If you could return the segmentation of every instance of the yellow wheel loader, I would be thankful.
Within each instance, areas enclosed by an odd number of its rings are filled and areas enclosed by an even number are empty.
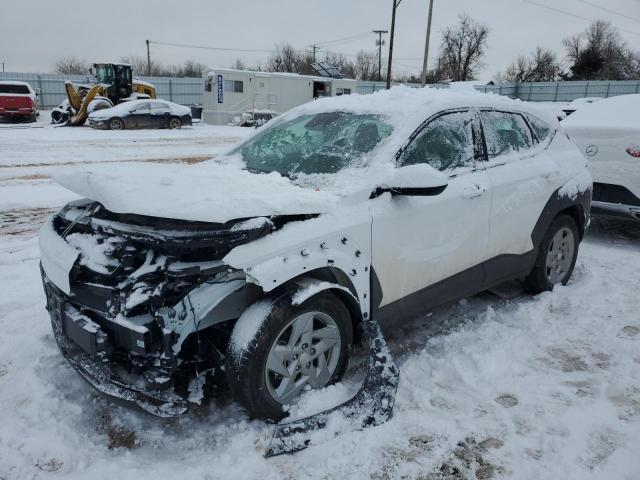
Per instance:
[[[154,85],[138,80],[133,80],[131,64],[94,64],[95,74],[95,85],[82,85],[67,81],[65,85],[67,100],[61,105],[53,110],[51,115],[52,123],[76,126],[83,125],[91,112],[105,108],[109,108],[126,101],[147,98],[156,99],[156,91]]]

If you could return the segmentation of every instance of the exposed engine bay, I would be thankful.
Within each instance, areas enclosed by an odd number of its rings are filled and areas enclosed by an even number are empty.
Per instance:
[[[231,327],[226,321],[236,319],[242,311],[261,292],[258,286],[246,283],[244,272],[229,268],[220,260],[234,247],[257,239],[278,228],[278,220],[260,218],[226,224],[212,224],[151,218],[133,215],[119,215],[107,211],[98,202],[81,201],[70,204],[53,217],[50,227],[69,244],[81,252],[70,273],[70,291],[61,314],[60,326],[86,354],[95,356],[101,365],[108,364],[123,380],[130,381],[130,375],[141,375],[145,385],[138,385],[142,391],[163,391],[172,388],[183,398],[189,398],[189,385],[195,376],[203,374],[212,375],[221,367]],[[43,273],[48,297],[59,298],[65,296]],[[154,405],[150,413],[163,413]],[[50,312],[56,302],[50,299]],[[141,408],[149,411],[146,401]],[[158,400],[167,400],[162,394]],[[185,407],[179,402],[179,411]]]

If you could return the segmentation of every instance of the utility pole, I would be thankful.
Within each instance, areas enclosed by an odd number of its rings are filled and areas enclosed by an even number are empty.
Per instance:
[[[313,50],[313,62],[316,63],[316,52],[318,49],[317,44],[316,46],[315,44],[311,46]]]
[[[392,11],[392,16],[390,36],[389,52],[386,85],[386,89],[390,89],[391,87],[392,64],[393,48],[395,28],[396,11],[402,0],[392,0],[393,4]]]
[[[147,38],[146,42],[147,54],[147,75],[150,76],[151,76],[151,66],[150,49],[150,45],[149,47],[150,42]]]
[[[430,41],[431,29],[432,22],[433,4],[434,0],[429,0],[428,18],[427,27],[424,56],[422,75],[421,80],[421,84],[423,88],[426,84],[426,81],[428,65],[428,61]]]
[[[386,30],[374,30],[373,33],[378,34],[378,40],[376,41],[376,45],[378,48],[379,65],[378,66],[378,81],[382,81],[381,74],[381,65],[382,51],[382,47],[385,43],[382,37],[383,34],[387,34],[389,32]]]

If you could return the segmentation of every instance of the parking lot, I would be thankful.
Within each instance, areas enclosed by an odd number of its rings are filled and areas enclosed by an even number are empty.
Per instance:
[[[633,479],[640,470],[637,448],[640,438],[640,321],[637,308],[637,287],[639,283],[640,225],[595,218],[581,249],[574,275],[568,286],[531,298],[512,284],[439,309],[427,317],[410,319],[386,335],[402,372],[393,420],[379,427],[350,433],[295,455],[266,460],[262,457],[273,429],[266,423],[248,420],[242,409],[223,394],[207,411],[168,421],[149,417],[117,407],[97,396],[75,373],[58,352],[52,335],[40,281],[37,230],[48,215],[75,196],[51,182],[51,172],[90,163],[146,162],[151,169],[155,163],[196,163],[215,156],[252,132],[248,129],[199,125],[174,131],[157,130],[116,132],[48,125],[45,112],[37,124],[0,125],[0,262],[3,280],[0,310],[0,478],[54,478],[64,473],[70,478],[177,478],[212,478],[216,477],[273,479],[317,477],[320,470],[328,478],[498,478],[511,475],[517,478]],[[309,408],[339,398],[352,386],[348,382],[305,395],[299,408]]]

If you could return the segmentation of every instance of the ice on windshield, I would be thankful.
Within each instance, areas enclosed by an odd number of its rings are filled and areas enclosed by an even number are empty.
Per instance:
[[[363,165],[363,157],[370,152],[384,139],[392,133],[392,127],[386,123],[378,116],[370,114],[357,114],[342,112],[328,112],[309,115],[304,115],[266,129],[238,148],[234,153],[240,153],[248,169],[267,172],[278,172],[285,175],[290,175],[298,173],[313,174],[335,173],[346,167]]]

